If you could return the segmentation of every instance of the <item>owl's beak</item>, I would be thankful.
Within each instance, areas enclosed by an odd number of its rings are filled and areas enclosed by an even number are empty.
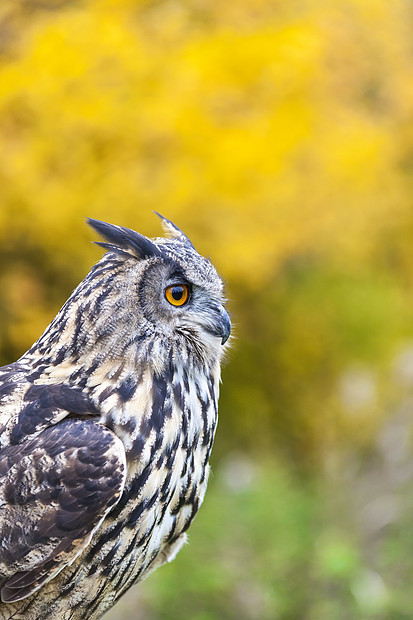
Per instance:
[[[231,333],[231,323],[230,318],[225,308],[221,306],[219,310],[220,318],[219,329],[219,333],[222,337],[221,344],[224,345],[227,341]]]
[[[204,327],[207,332],[217,337],[221,337],[221,344],[224,345],[227,341],[230,335],[231,331],[231,322],[229,316],[227,312],[223,306],[219,304],[209,307],[209,320]]]

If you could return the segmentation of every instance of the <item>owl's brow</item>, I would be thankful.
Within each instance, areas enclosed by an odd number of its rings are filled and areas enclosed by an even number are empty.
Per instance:
[[[189,284],[189,281],[181,269],[177,268],[170,274],[169,279],[172,280],[178,281],[181,283]]]

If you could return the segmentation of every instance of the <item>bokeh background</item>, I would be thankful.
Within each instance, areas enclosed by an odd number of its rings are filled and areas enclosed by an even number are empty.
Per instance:
[[[219,426],[213,457],[213,471],[206,500],[190,532],[190,543],[171,564],[134,589],[107,616],[108,620],[257,620],[412,619],[413,608],[413,4],[407,0],[120,0],[1,0],[0,11],[0,363],[16,359],[36,340],[68,295],[101,254],[83,220],[89,216],[134,228],[152,237],[161,231],[154,209],[178,223],[201,252],[211,257],[225,280],[236,334],[224,369]]]

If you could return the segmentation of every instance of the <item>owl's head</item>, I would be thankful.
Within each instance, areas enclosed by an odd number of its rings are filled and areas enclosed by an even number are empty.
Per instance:
[[[108,251],[92,269],[62,309],[60,318],[65,320],[65,331],[70,330],[64,339],[73,356],[95,355],[99,349],[102,355],[110,358],[134,355],[145,356],[148,361],[159,359],[159,364],[165,363],[165,356],[181,356],[184,360],[193,361],[203,364],[219,360],[231,330],[231,323],[224,305],[223,284],[211,262],[200,255],[182,231],[166,218],[160,216],[167,237],[150,239],[130,229],[91,219],[87,222],[106,241],[97,243]]]

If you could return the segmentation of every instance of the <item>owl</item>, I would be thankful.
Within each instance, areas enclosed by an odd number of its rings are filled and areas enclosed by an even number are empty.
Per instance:
[[[204,498],[208,478],[210,454],[216,427],[221,361],[232,326],[224,304],[223,284],[211,262],[199,254],[186,236],[170,221],[160,216],[167,237],[150,239],[130,229],[95,220],[87,221],[105,241],[96,242],[107,251],[78,286],[36,343],[17,361],[0,369],[0,619],[99,619],[132,586],[162,564],[173,559],[186,540],[186,532]]]

